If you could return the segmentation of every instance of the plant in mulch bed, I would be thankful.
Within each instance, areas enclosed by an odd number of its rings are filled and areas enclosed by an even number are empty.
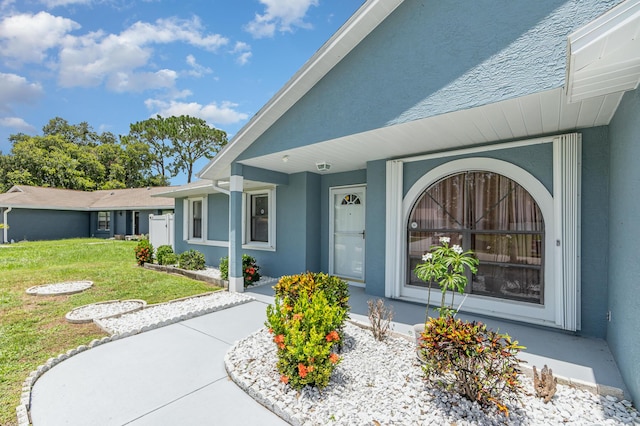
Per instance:
[[[162,245],[157,248],[156,253],[156,257],[158,265],[172,265],[176,264],[178,259],[176,254],[174,253],[173,248],[169,245]]]
[[[346,310],[331,302],[322,290],[317,290],[310,293],[306,289],[302,289],[296,295],[295,301],[289,296],[276,296],[274,305],[267,306],[267,320],[265,324],[274,336],[273,340],[277,347],[277,369],[281,376],[281,381],[298,390],[307,385],[322,388],[328,385],[334,366],[341,361],[337,351],[341,337],[338,331],[343,325],[347,314]]]
[[[142,266],[146,263],[153,263],[153,248],[149,241],[145,239],[138,241],[134,249],[134,250],[138,265]]]
[[[494,406],[508,417],[507,401],[517,401],[522,390],[518,376],[519,372],[518,364],[523,361],[516,357],[522,348],[517,341],[512,341],[510,336],[492,331],[483,323],[464,321],[449,315],[436,318],[430,318],[421,337],[420,346],[421,355],[425,361],[423,370],[428,381],[433,384],[455,392],[485,407]]]
[[[182,269],[191,270],[205,270],[205,259],[204,254],[196,250],[191,249],[187,251],[180,254],[178,258],[178,267]]]
[[[255,258],[246,254],[242,254],[242,264],[244,284],[245,288],[253,285],[260,280],[261,276],[259,272],[258,272],[260,268],[257,264]],[[222,257],[220,261],[219,269],[223,280],[228,280],[229,275],[228,271],[229,267],[229,257]]]

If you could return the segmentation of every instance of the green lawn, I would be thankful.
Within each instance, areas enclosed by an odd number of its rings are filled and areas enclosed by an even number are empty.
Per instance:
[[[65,314],[75,307],[95,302],[120,299],[142,299],[151,304],[211,291],[217,289],[208,284],[183,277],[147,270],[136,265],[134,253],[135,242],[89,239],[38,242],[25,242],[0,246],[0,425],[12,425],[17,423],[15,409],[19,402],[22,384],[31,371],[48,359],[106,334],[93,324],[70,324],[64,318]],[[31,296],[24,293],[27,288],[37,285],[77,280],[91,280],[94,284],[92,288],[82,293],[65,296]]]

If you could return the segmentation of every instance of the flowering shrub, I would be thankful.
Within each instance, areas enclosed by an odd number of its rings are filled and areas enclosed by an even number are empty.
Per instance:
[[[524,348],[505,334],[500,334],[488,329],[486,325],[479,322],[463,321],[450,316],[430,318],[420,339],[420,351],[426,361],[423,368],[427,380],[434,384],[457,392],[472,401],[476,401],[483,406],[494,406],[508,417],[507,400],[517,400],[522,389],[518,376],[518,364],[521,360],[517,358],[518,352]]]
[[[196,250],[191,249],[187,251],[180,254],[178,258],[178,267],[182,269],[191,270],[205,270],[205,259],[204,254]]]
[[[141,266],[145,263],[153,263],[153,248],[149,241],[145,239],[141,239],[135,246],[134,250],[138,265]]]
[[[414,272],[419,279],[429,283],[429,299],[427,305],[429,307],[430,299],[430,291],[432,282],[436,282],[440,286],[442,293],[441,306],[438,310],[441,315],[450,315],[454,312],[453,307],[453,296],[449,307],[445,307],[445,298],[448,290],[452,290],[454,297],[456,291],[462,294],[468,282],[466,269],[473,273],[477,273],[478,259],[474,258],[472,250],[464,252],[462,248],[458,245],[449,246],[450,241],[450,237],[440,237],[440,246],[435,246],[431,247],[430,252],[425,253],[422,258],[423,263],[417,265]]]
[[[172,265],[177,263],[177,257],[174,252],[170,245],[162,245],[157,248],[156,253],[156,257],[158,265]]]
[[[335,351],[342,338],[337,330],[342,326],[346,317],[346,310],[330,302],[323,291],[319,290],[309,293],[306,289],[302,289],[297,295],[295,302],[289,297],[276,296],[274,305],[267,306],[267,320],[265,324],[274,336],[273,340],[277,347],[278,362],[277,367],[283,383],[288,384],[295,389],[300,389],[307,385],[323,388],[329,383],[331,374],[336,364],[340,362],[340,357]]]
[[[250,286],[259,281],[261,276],[258,272],[260,268],[257,264],[255,258],[246,254],[242,254],[242,264],[244,283],[244,287]],[[227,256],[220,259],[220,263],[219,267],[221,274],[221,278],[228,281],[228,264],[229,260]]]

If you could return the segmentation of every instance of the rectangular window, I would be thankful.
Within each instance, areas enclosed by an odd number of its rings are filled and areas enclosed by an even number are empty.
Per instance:
[[[202,239],[202,200],[193,200],[191,203],[191,227],[190,238],[197,239]]]
[[[250,195],[251,203],[251,241],[268,243],[269,229],[269,198],[267,194]]]
[[[243,207],[244,227],[243,232],[244,244],[253,248],[271,250],[275,249],[275,189],[267,189],[248,192],[244,194],[244,203]]]
[[[106,211],[102,211],[98,212],[98,230],[101,231],[109,231],[110,229],[110,212]]]

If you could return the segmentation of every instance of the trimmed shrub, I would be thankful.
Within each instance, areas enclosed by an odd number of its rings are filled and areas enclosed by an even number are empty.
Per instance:
[[[342,326],[346,317],[346,311],[335,304],[331,304],[323,291],[319,290],[309,294],[306,289],[302,289],[297,295],[295,302],[288,297],[276,297],[275,304],[267,306],[267,320],[265,324],[273,335],[278,357],[277,368],[281,376],[281,381],[298,390],[307,385],[322,388],[328,385],[331,374],[336,364],[340,362],[340,357],[335,351],[341,339],[338,329]]]
[[[177,257],[170,245],[162,245],[157,248],[156,253],[156,257],[158,265],[172,265],[177,263]]]
[[[146,263],[153,263],[153,247],[147,239],[141,239],[136,245],[134,249],[135,254],[138,265],[142,266]]]
[[[307,272],[307,273],[289,276],[283,276],[274,287],[276,297],[285,298],[289,298],[294,305],[304,290],[309,296],[318,291],[323,291],[327,299],[329,304],[340,307],[346,313],[349,309],[348,301],[349,297],[348,288],[348,284],[340,278],[323,273],[317,273]]]
[[[178,258],[178,267],[182,269],[191,270],[205,270],[205,259],[204,254],[196,250],[191,249],[187,251],[180,254]]]
[[[253,286],[258,280],[259,282],[261,276],[258,272],[260,268],[257,264],[255,258],[246,254],[242,254],[242,263],[244,283],[244,287]],[[221,279],[228,280],[228,266],[229,261],[228,257],[222,257],[220,261],[219,269],[221,274]]]
[[[420,339],[420,351],[425,363],[423,370],[427,379],[431,383],[456,392],[470,400],[477,402],[484,407],[495,406],[501,412],[508,416],[507,401],[517,401],[522,388],[518,376],[518,363],[522,361],[516,357],[522,348],[506,334],[500,334],[488,329],[486,325],[479,322],[463,321],[450,316],[436,318],[430,318]]]

